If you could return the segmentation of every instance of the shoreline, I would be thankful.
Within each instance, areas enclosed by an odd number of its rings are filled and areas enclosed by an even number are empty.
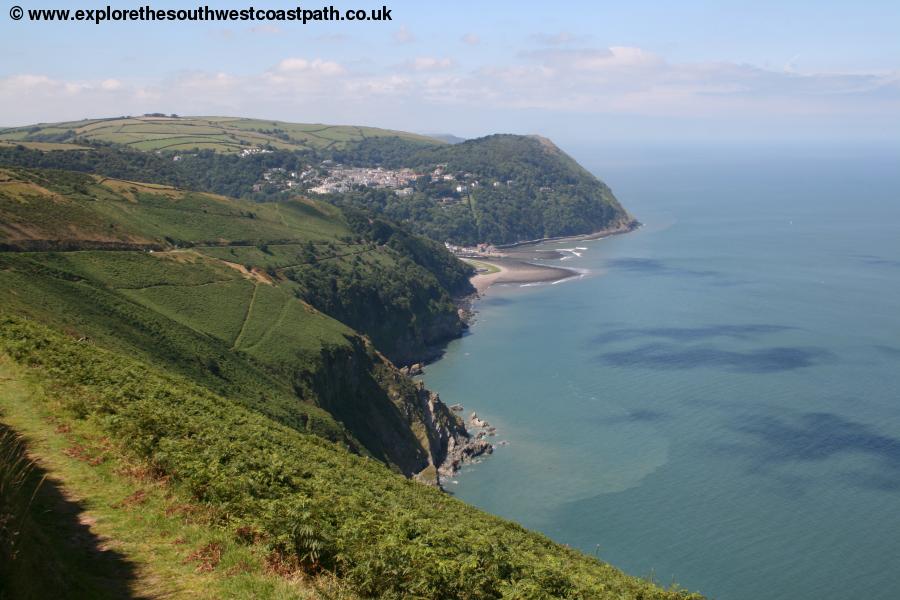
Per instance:
[[[526,260],[513,257],[503,257],[486,259],[479,258],[477,262],[493,267],[496,271],[485,273],[477,273],[469,279],[476,291],[475,296],[480,298],[493,284],[511,284],[550,283],[581,275],[578,271],[562,267],[541,265],[528,262]]]
[[[463,298],[461,303],[466,312],[470,312],[472,301],[482,296],[493,284],[521,284],[552,283],[581,275],[580,271],[560,266],[551,266],[529,262],[543,254],[553,253],[553,251],[527,253],[522,251],[529,247],[549,242],[573,242],[600,239],[614,235],[630,233],[641,227],[641,223],[634,218],[625,223],[586,234],[553,237],[522,241],[511,244],[496,246],[501,250],[514,250],[499,256],[476,256],[459,258],[474,266],[485,265],[496,270],[485,273],[477,273],[469,279],[476,291],[471,297]]]
[[[517,251],[494,257],[458,257],[474,267],[488,267],[488,271],[477,273],[469,279],[475,289],[474,293],[455,299],[460,316],[468,326],[475,319],[474,303],[483,297],[493,284],[523,284],[552,283],[582,276],[583,272],[570,268],[531,263],[535,258],[555,253],[557,258],[561,258],[563,254],[553,251]],[[494,451],[494,445],[485,438],[496,435],[496,429],[473,412],[469,420],[462,424],[467,439],[461,443],[455,442],[442,463],[435,466],[438,474],[438,486],[446,490],[441,483],[442,479],[450,480],[463,465],[479,462]],[[598,239],[612,235],[628,233],[642,226],[637,220],[631,220],[627,224],[588,234],[519,242],[504,249],[521,248],[546,242],[558,241]],[[453,411],[460,411],[464,408],[458,404],[447,408]],[[435,359],[440,360],[443,354],[442,350]],[[508,445],[505,441],[498,445]]]
[[[496,245],[496,248],[501,250],[518,248],[541,244],[541,243],[559,241],[572,241],[602,239],[609,236],[629,233],[641,227],[643,225],[634,218],[629,221],[615,227],[607,228],[586,234],[540,238],[532,240],[527,240],[501,245]]]
[[[590,233],[571,236],[562,236],[523,241],[496,247],[503,250],[519,250],[498,256],[459,257],[476,268],[480,264],[496,269],[489,272],[477,273],[469,279],[476,291],[469,297],[461,299],[462,308],[470,313],[472,301],[482,297],[493,284],[521,284],[552,283],[582,275],[579,271],[567,267],[538,264],[529,261],[538,257],[539,252],[521,252],[526,248],[549,242],[559,242],[593,240],[633,232],[641,226],[640,222],[633,219],[624,224]]]

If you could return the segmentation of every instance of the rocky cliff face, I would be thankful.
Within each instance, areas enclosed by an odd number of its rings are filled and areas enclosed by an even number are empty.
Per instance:
[[[446,343],[461,336],[467,326],[456,311],[423,316],[421,324],[414,328],[410,327],[401,336],[394,339],[385,352],[396,365],[411,365],[420,361],[431,361],[440,356]]]
[[[441,401],[439,395],[426,389],[422,383],[418,381],[417,388],[420,402],[422,406],[431,449],[430,462],[429,466],[417,475],[418,479],[431,484],[441,485],[444,479],[452,477],[462,465],[482,455],[492,453],[493,447],[483,436],[470,434],[461,418]]]
[[[491,445],[483,439],[470,436],[462,420],[442,402],[437,394],[426,389],[422,382],[415,382],[378,352],[366,338],[358,337],[351,340],[351,348],[335,348],[323,351],[319,367],[312,373],[298,373],[294,379],[298,395],[314,398],[317,404],[342,423],[372,456],[392,466],[405,475],[436,485],[440,484],[440,477],[454,473],[467,459],[492,451]]]

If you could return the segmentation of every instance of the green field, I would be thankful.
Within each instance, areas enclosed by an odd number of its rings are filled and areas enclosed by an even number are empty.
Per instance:
[[[151,474],[147,465],[112,447],[97,425],[71,416],[52,400],[53,390],[6,356],[0,356],[0,539],[0,555],[6,555],[8,542],[17,559],[0,562],[0,597],[34,599],[65,597],[80,600],[114,600],[137,597],[193,600],[244,599],[316,599],[327,593],[346,600],[357,597],[341,591],[339,584],[329,579],[298,581],[277,575],[268,568],[266,546],[244,543],[226,528],[212,524],[210,511]],[[19,534],[13,538],[4,535],[12,532],[2,517],[13,506],[22,518],[13,524]],[[26,439],[16,435],[14,431],[27,433]]]
[[[500,271],[499,267],[491,263],[486,262],[468,258],[464,258],[463,261],[475,267],[478,272],[488,274],[496,273]]]
[[[267,147],[284,150],[306,149],[317,150],[340,148],[348,143],[383,137],[395,137],[414,142],[443,143],[432,138],[403,132],[366,127],[292,123],[277,121],[223,117],[129,117],[69,122],[4,129],[0,130],[0,142],[71,143],[78,140],[105,142],[124,145],[143,151],[183,152],[198,149],[211,149],[217,152],[234,153],[253,147]],[[65,149],[62,147],[48,147],[42,149]]]

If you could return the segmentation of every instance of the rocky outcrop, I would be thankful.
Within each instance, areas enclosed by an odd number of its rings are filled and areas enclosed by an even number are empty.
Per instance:
[[[399,369],[402,374],[411,377],[422,375],[424,372],[424,366],[420,363],[415,363],[409,366],[404,366]]]
[[[423,368],[419,362],[399,369],[375,348],[366,337],[348,337],[349,346],[323,348],[316,369],[294,373],[294,386],[298,397],[314,399],[315,403],[333,416],[371,456],[388,464],[404,475],[439,487],[443,480],[455,474],[461,466],[493,451],[493,446],[487,439],[486,423],[474,423],[475,432],[471,434],[459,413],[463,408],[459,404],[452,409],[442,402],[438,394],[427,389],[422,381],[415,381],[410,378],[421,373]]]
[[[431,462],[427,439],[422,435],[425,425],[412,382],[404,376],[363,338],[353,337],[349,346],[323,348],[316,370],[300,372],[295,378],[295,389],[299,397],[314,399],[316,404],[328,412],[354,436],[371,456],[395,468],[408,477],[427,467]]]
[[[467,429],[461,418],[442,401],[437,393],[427,390],[422,383],[418,382],[419,397],[431,441],[432,454],[430,466],[417,475],[418,480],[440,486],[443,480],[453,476],[463,465],[474,461],[479,457],[493,452],[493,446],[481,434],[472,435]]]

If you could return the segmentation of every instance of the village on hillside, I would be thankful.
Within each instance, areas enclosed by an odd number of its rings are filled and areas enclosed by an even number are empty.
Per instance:
[[[298,170],[290,170],[280,167],[265,169],[261,178],[253,187],[254,192],[273,192],[293,190],[322,195],[347,193],[359,187],[391,190],[400,197],[413,195],[416,184],[423,181],[440,192],[434,196],[439,205],[451,205],[462,201],[483,184],[475,174],[467,172],[451,173],[445,164],[436,165],[429,171],[421,172],[411,168],[388,169],[382,166],[349,166],[330,160],[324,160],[317,165],[310,165]],[[272,152],[266,149],[254,147],[241,150],[241,158]],[[492,181],[486,184],[494,188],[515,186],[516,181]],[[180,160],[182,156],[175,156],[173,160]]]

